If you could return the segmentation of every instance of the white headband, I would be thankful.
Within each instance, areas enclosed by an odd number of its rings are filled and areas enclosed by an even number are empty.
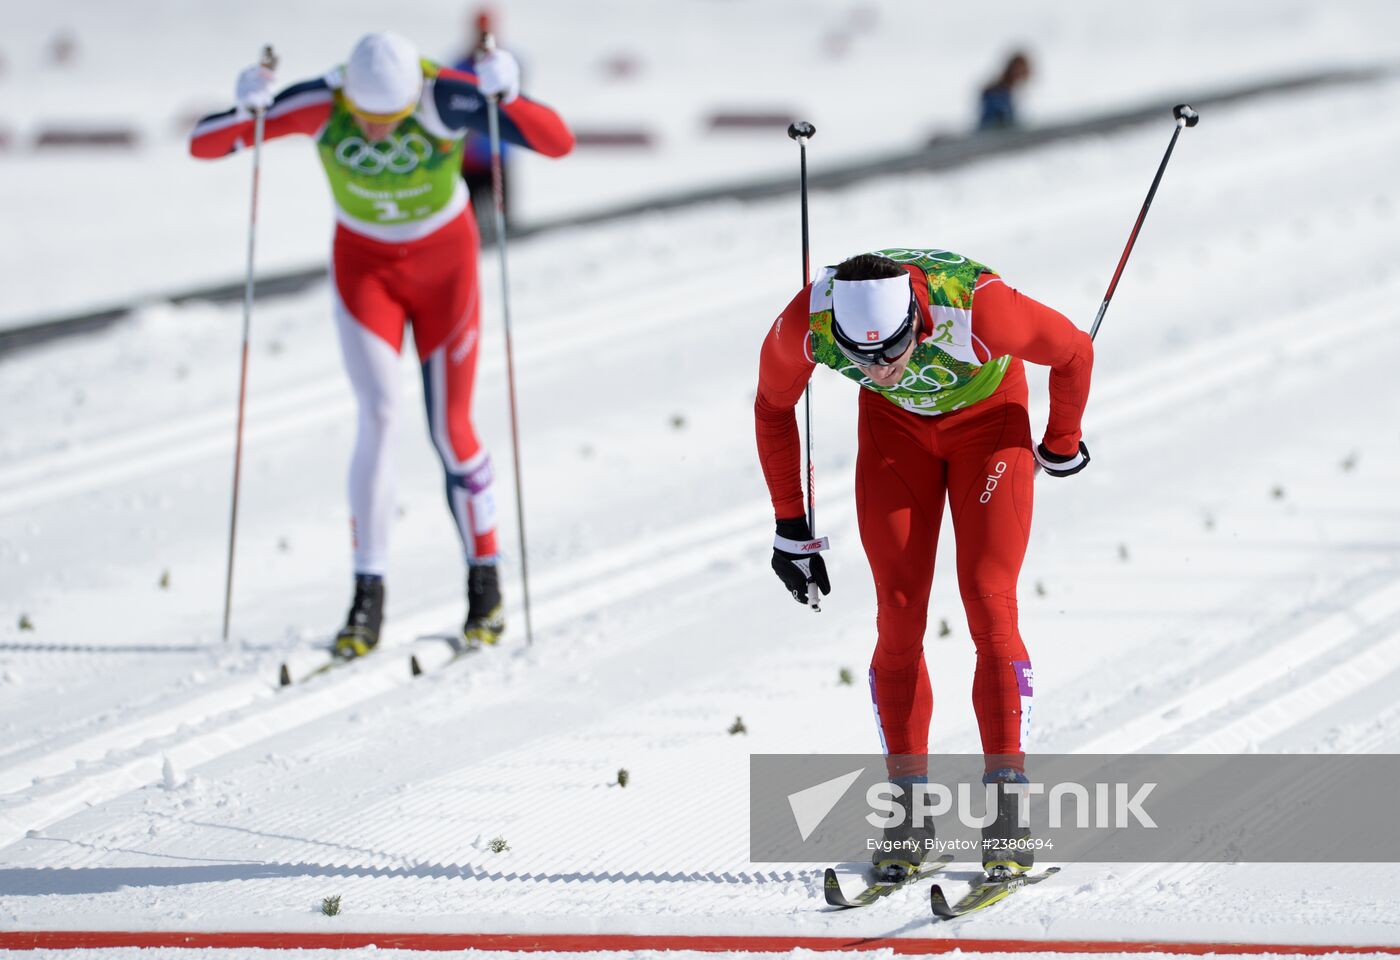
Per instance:
[[[833,281],[833,311],[835,321],[847,338],[858,343],[880,343],[894,335],[904,323],[908,315],[911,296],[911,288],[908,273],[903,273],[898,277],[867,280]]]

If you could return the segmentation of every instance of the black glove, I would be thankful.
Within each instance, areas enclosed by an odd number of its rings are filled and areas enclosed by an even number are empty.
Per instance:
[[[798,602],[816,607],[817,595],[809,598],[808,587],[810,581],[824,595],[830,593],[829,579],[820,551],[827,549],[829,544],[826,538],[813,539],[805,517],[777,519],[772,568]]]
[[[1034,451],[1035,458],[1040,467],[1049,475],[1059,477],[1071,476],[1081,471],[1090,461],[1090,456],[1086,445],[1081,440],[1077,453],[1067,456],[1059,455],[1048,450],[1043,443],[1038,444]]]

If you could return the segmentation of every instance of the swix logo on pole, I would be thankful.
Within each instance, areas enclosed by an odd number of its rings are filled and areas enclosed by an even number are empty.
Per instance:
[[[998,461],[993,469],[992,473],[987,476],[984,490],[979,497],[979,502],[983,504],[989,503],[999,483],[1007,468],[1007,464],[1003,461]]]

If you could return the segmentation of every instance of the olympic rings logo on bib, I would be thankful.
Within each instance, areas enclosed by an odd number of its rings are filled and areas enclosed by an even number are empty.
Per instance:
[[[337,162],[359,173],[375,175],[386,171],[397,174],[407,173],[415,169],[432,155],[433,147],[425,138],[416,133],[411,132],[402,136],[390,136],[387,141],[371,144],[357,136],[345,139],[336,147],[335,154]]]
[[[905,248],[891,248],[879,252],[882,256],[898,263],[912,263],[921,260],[925,260],[946,265],[957,265],[967,262],[967,258],[945,250],[929,250]]]
[[[959,379],[958,375],[945,367],[931,363],[916,367],[912,363],[894,389],[901,389],[914,394],[933,394],[957,386]],[[885,392],[892,388],[883,388],[876,384],[856,365],[849,365],[838,372],[858,381],[861,386],[874,388]]]
[[[916,370],[911,363],[899,384],[900,387],[914,393],[936,393],[954,386],[958,383],[958,375],[944,367],[936,364],[923,365]]]

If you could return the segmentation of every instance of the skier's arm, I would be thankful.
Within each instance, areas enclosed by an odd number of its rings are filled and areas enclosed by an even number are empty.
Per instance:
[[[334,97],[333,91],[325,79],[317,79],[292,85],[279,93],[265,114],[264,139],[270,139],[293,134],[318,135],[330,115]],[[251,145],[254,137],[254,115],[245,109],[233,109],[201,118],[190,136],[190,152],[195,157],[205,159],[219,158]]]
[[[1079,450],[1082,417],[1088,399],[1093,361],[1093,345],[1088,335],[1060,313],[1009,287],[995,274],[985,273],[979,279],[973,303],[973,334],[984,343],[991,357],[1007,355],[1052,368],[1049,379],[1050,407],[1043,445],[1054,454],[1068,457]]]
[[[550,157],[561,157],[569,153],[574,145],[573,133],[553,109],[522,94],[507,103],[500,103],[500,129],[503,140]],[[443,124],[455,133],[470,130],[485,134],[489,130],[484,96],[478,87],[476,75],[467,71],[442,67],[433,83],[433,104]]]
[[[777,519],[799,517],[805,514],[801,485],[801,449],[795,409],[816,364],[809,353],[809,288],[804,288],[790,303],[774,323],[762,346],[755,411],[755,423],[758,452]]]

